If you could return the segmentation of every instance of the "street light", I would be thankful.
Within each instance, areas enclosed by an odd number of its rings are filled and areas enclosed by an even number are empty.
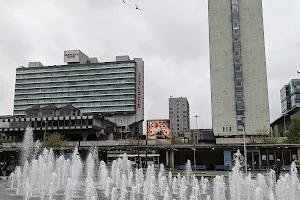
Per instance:
[[[194,152],[194,170],[196,170],[196,148],[191,148]]]
[[[121,141],[122,139],[122,133],[123,129],[122,131],[123,122],[122,124],[122,118],[121,121]]]
[[[44,136],[44,140],[43,140],[45,143],[46,136],[47,122],[48,121],[45,121],[45,125]]]
[[[243,126],[243,135],[244,149],[244,155],[245,169],[246,175],[247,173],[247,166],[248,168],[247,163],[247,153],[246,144],[246,140],[245,125],[245,117],[241,117]]]
[[[199,135],[198,132],[198,127],[197,123],[198,119],[197,121],[198,117],[201,117],[197,115],[193,116],[196,118],[196,131],[197,137],[196,135],[197,145],[198,143],[198,138],[199,140],[198,135]]]

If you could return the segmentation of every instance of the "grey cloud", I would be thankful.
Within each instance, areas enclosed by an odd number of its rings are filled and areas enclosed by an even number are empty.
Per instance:
[[[116,55],[127,55],[144,58],[145,64],[145,107],[146,119],[153,118],[168,118],[168,99],[169,95],[180,96],[185,96],[189,99],[191,111],[191,126],[195,128],[195,120],[192,116],[196,114],[202,116],[199,120],[199,127],[207,128],[211,127],[210,101],[208,30],[207,1],[155,0],[147,1],[127,0],[125,5],[122,1],[114,0],[109,1],[79,0],[74,1],[64,0],[42,0],[14,1],[2,0],[0,6],[0,114],[12,114],[15,76],[15,68],[21,65],[26,65],[30,61],[40,60],[44,65],[63,64],[63,51],[69,49],[80,49],[90,56],[97,56],[99,61],[109,61],[114,60]],[[271,119],[275,119],[280,113],[279,89],[292,78],[296,78],[297,63],[299,63],[299,34],[300,30],[298,9],[300,4],[298,0],[286,0],[284,4],[279,0],[264,0],[264,17],[268,72]],[[135,2],[141,8],[141,12],[134,9]]]

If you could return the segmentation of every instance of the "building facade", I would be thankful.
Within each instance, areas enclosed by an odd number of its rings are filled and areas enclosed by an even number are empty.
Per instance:
[[[297,106],[300,106],[300,79],[292,79],[291,81],[280,90],[281,104],[281,109],[282,113],[286,113],[289,112],[290,109]]]
[[[190,120],[189,107],[189,103],[186,97],[182,97],[176,98],[170,97],[169,100],[169,116],[171,128],[171,135],[181,132],[189,131],[190,127]]]
[[[144,119],[144,63],[142,59],[138,58],[130,60],[129,56],[117,56],[115,62],[98,62],[96,58],[90,58],[78,50],[64,51],[64,61],[68,64],[64,65],[44,66],[39,62],[31,62],[28,67],[21,67],[17,68],[16,73],[15,95],[14,102],[14,115],[21,116],[25,115],[25,110],[36,105],[42,106],[50,104],[60,107],[69,104],[79,109],[83,113],[100,113],[116,124],[124,132],[138,132],[142,133],[142,123]]]
[[[237,136],[242,134],[244,125],[247,135],[257,135],[257,130],[269,128],[270,124],[266,64],[265,54],[264,35],[262,8],[262,0],[209,0],[208,2],[210,45],[210,61],[211,83],[211,99],[212,113],[213,129],[215,136]]]
[[[292,79],[288,84],[284,85],[282,89],[280,91],[281,109],[282,113],[280,117],[279,117],[271,123],[271,126],[273,135],[278,136],[283,136],[285,131],[287,131],[289,125],[291,121],[291,117],[296,116],[296,117],[300,117],[300,79]]]

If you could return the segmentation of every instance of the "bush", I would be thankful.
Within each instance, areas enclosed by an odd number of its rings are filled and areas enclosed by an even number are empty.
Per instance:
[[[44,148],[61,147],[67,146],[68,142],[65,138],[65,136],[57,132],[49,134],[47,134],[44,141],[42,143],[42,147]]]

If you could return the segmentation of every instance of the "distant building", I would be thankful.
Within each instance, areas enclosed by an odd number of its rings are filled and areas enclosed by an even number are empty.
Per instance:
[[[292,79],[288,84],[283,86],[283,87],[280,91],[281,107],[282,115],[273,122],[271,124],[272,131],[274,135],[284,136],[283,135],[283,134],[288,128],[288,126],[290,122],[291,117],[294,116],[300,117],[300,79]]]
[[[266,128],[269,129],[270,122],[267,77],[265,53],[264,31],[262,7],[262,0],[208,0],[210,61],[211,102],[212,110],[212,119],[214,134],[218,137],[241,137],[244,125],[247,135],[257,135],[259,130]]]
[[[212,129],[191,129],[191,130],[183,132],[180,132],[176,134],[176,139],[179,140],[180,143],[194,144],[209,143],[215,143],[216,141],[214,134]]]
[[[296,106],[300,106],[300,79],[292,79],[291,81],[280,90],[281,104],[281,109],[282,113],[286,113],[294,107]]]
[[[64,51],[64,61],[68,64],[64,65],[43,66],[40,62],[30,62],[28,67],[20,67],[16,69],[16,79],[14,103],[14,116],[25,116],[25,110],[34,106],[38,105],[42,107],[49,104],[60,107],[71,104],[76,108],[80,109],[81,113],[85,114],[89,113],[100,114],[116,124],[118,128],[129,135],[136,134],[142,134],[142,125],[144,118],[144,63],[141,58],[137,58],[130,60],[129,56],[117,56],[116,61],[110,62],[98,62],[97,58],[90,58],[79,50]]]
[[[190,118],[189,107],[189,103],[186,97],[177,97],[179,98],[170,97],[169,100],[169,116],[171,127],[171,133],[172,135],[180,132],[188,131],[190,128]]]

